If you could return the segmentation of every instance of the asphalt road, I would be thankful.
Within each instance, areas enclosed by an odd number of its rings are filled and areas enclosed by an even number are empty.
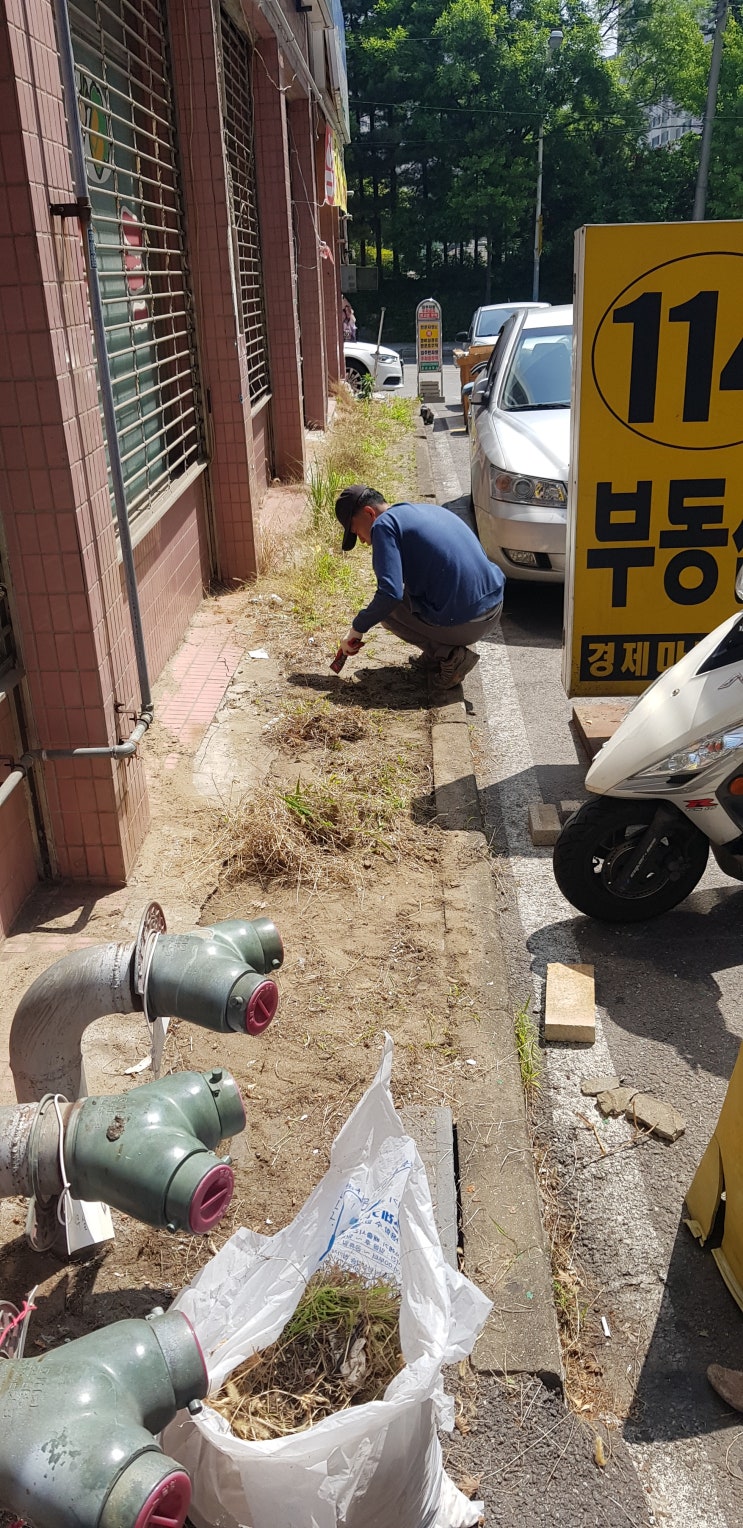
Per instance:
[[[592,1049],[553,1045],[545,1051],[541,1119],[564,1195],[576,1212],[576,1254],[587,1276],[591,1307],[586,1317],[598,1331],[604,1391],[624,1417],[623,1438],[652,1519],[665,1528],[737,1528],[743,1519],[743,1430],[740,1417],[721,1403],[706,1383],[706,1367],[711,1361],[743,1368],[743,1315],[727,1291],[708,1249],[700,1249],[684,1224],[684,1196],[714,1128],[743,1033],[743,994],[739,977],[743,891],[713,868],[682,907],[660,919],[618,932],[575,914],[556,889],[549,850],[534,849],[527,833],[527,804],[581,798],[586,765],[570,727],[571,707],[560,682],[562,590],[509,582],[501,634],[481,647],[481,663],[464,687],[478,733],[478,782],[483,810],[509,907],[504,924],[514,1008],[530,995],[535,1015],[541,1018],[546,964],[551,960],[594,964],[599,1020]],[[672,1103],[686,1118],[686,1134],[672,1146],[649,1140],[627,1150],[630,1128],[624,1120],[603,1122],[579,1090],[580,1076],[610,1071]],[[466,518],[469,487],[468,447],[458,407],[457,372],[447,367],[445,404],[437,406],[432,442],[440,499]],[[578,1114],[595,1117],[607,1156]],[[605,1315],[612,1337],[604,1338],[598,1320]],[[574,1503],[565,1521],[576,1522]],[[588,1506],[585,1524],[596,1522]]]

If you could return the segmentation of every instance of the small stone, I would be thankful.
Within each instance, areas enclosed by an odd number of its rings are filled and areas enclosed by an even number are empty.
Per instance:
[[[636,1093],[626,1111],[626,1116],[630,1122],[635,1123],[642,1129],[650,1130],[661,1139],[674,1143],[685,1131],[685,1120],[672,1106],[647,1094]]]
[[[545,1041],[576,1042],[590,1044],[595,1043],[595,1002],[594,969],[592,965],[550,962],[547,966],[544,1031]]]
[[[592,1076],[584,1077],[581,1081],[581,1092],[584,1097],[595,1097],[604,1092],[612,1090],[620,1086],[622,1079],[616,1075],[606,1075],[604,1076]]]
[[[552,846],[556,843],[561,831],[561,824],[555,805],[539,803],[530,805],[528,809],[528,819],[530,836],[534,846]]]
[[[627,1112],[628,1118],[631,1112],[630,1105],[633,1099],[637,1096],[636,1090],[630,1087],[618,1086],[612,1089],[599,1093],[596,1099],[597,1105],[604,1116],[616,1117]]]

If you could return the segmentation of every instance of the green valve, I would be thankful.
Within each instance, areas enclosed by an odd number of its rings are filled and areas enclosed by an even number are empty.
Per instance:
[[[278,1008],[279,994],[271,973],[279,969],[283,961],[283,946],[276,926],[268,918],[253,921],[229,920],[205,930],[203,934],[160,935],[154,947],[147,983],[146,1008],[150,1018],[176,1016],[215,1031],[259,1034],[270,1024]]]
[[[221,1140],[240,1133],[246,1125],[245,1109],[237,1086],[230,1073],[217,1067],[206,1073],[180,1073],[121,1094],[80,1100],[73,1106],[66,1126],[64,1149],[66,1171],[74,1197],[87,1201],[101,1200],[150,1225],[205,1234],[214,1227],[228,1208],[234,1189],[234,1174],[228,1159],[216,1157],[214,1150]]]

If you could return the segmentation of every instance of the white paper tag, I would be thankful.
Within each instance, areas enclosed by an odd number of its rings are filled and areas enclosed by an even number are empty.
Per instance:
[[[69,1197],[67,1203],[67,1218],[65,1229],[68,1254],[114,1239],[114,1229],[110,1210],[107,1205],[97,1202],[79,1201]]]
[[[151,1051],[151,1062],[153,1077],[159,1079],[166,1037],[170,1019],[157,1017],[152,1026]]]

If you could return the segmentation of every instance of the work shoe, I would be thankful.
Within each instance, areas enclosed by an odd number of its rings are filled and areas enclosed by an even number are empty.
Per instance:
[[[449,658],[439,663],[438,683],[441,688],[447,689],[452,688],[461,683],[464,678],[479,662],[479,655],[466,647],[457,647],[452,652]]]
[[[739,1412],[743,1412],[743,1371],[725,1368],[712,1363],[707,1370],[707,1378],[713,1388],[729,1406]]]
[[[420,651],[409,657],[409,662],[413,667],[422,669],[426,671],[438,671],[440,661]]]

